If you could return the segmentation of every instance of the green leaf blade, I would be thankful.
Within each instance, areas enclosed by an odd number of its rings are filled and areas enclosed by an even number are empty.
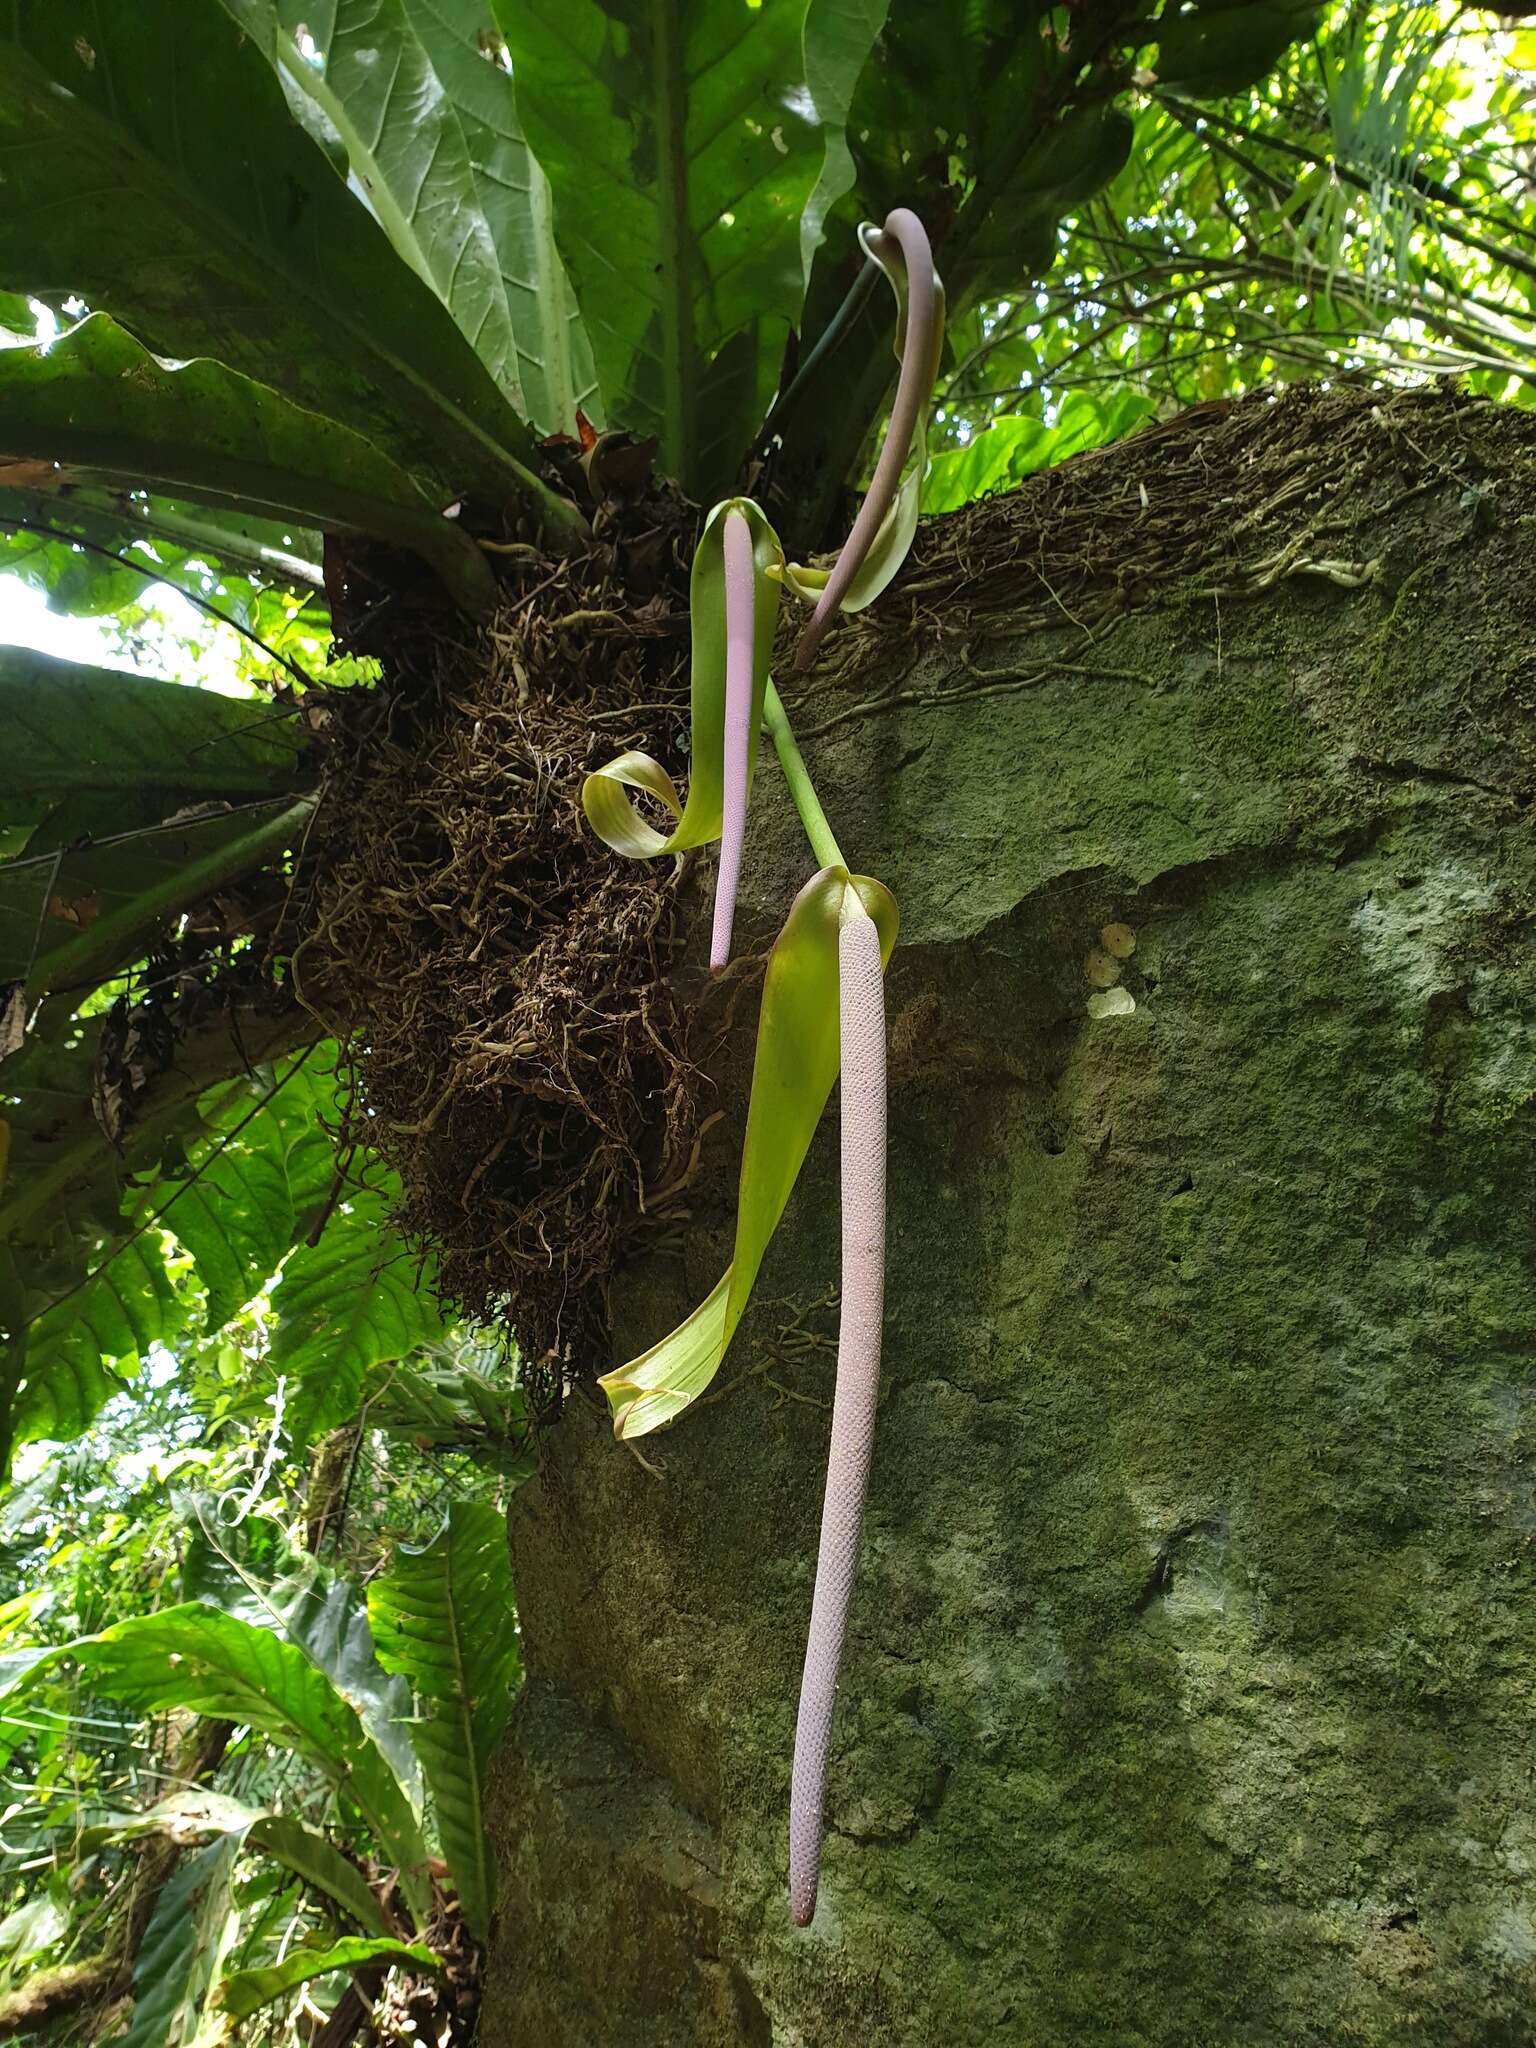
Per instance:
[[[23,291],[78,295],[127,324],[151,349],[180,358],[207,356],[275,388],[312,413],[344,421],[405,467],[439,478],[445,498],[470,489],[495,501],[513,495],[563,535],[579,531],[580,519],[538,481],[532,441],[434,294],[402,264],[317,144],[294,122],[268,61],[222,9],[199,0],[96,0],[87,26],[52,0],[16,0],[0,25],[0,147],[6,151],[9,198],[0,223],[0,279]]]
[[[272,1301],[279,1317],[270,1352],[272,1365],[295,1385],[289,1409],[289,1426],[300,1443],[355,1414],[367,1377],[378,1365],[402,1358],[443,1332],[444,1324],[418,1260],[387,1224],[388,1203],[380,1193],[357,1192],[328,1223],[317,1245],[301,1245],[286,1262]]]
[[[497,0],[497,18],[510,50],[523,129],[556,192],[555,232],[588,327],[610,423],[661,437],[664,467],[700,496],[730,487],[728,475],[702,473],[702,381],[708,366],[731,338],[761,322],[761,340],[735,453],[772,388],[779,343],[802,302],[799,223],[819,167],[821,135],[800,85],[802,8],[792,0],[765,0],[754,10],[723,0],[618,0]]]
[[[182,493],[225,510],[284,517],[342,532],[362,532],[422,553],[467,608],[484,612],[494,600],[494,583],[484,557],[465,533],[433,508],[411,475],[346,425],[295,404],[271,388],[213,360],[163,363],[103,313],[93,314],[42,347],[0,349],[0,432],[10,455],[59,464],[68,475]]]
[[[444,1850],[470,1931],[485,1940],[494,1906],[496,1867],[486,1830],[484,1784],[491,1757],[505,1727],[520,1666],[506,1530],[501,1516],[485,1501],[463,1500],[451,1503],[447,1523],[434,1541],[420,1551],[398,1550],[391,1571],[369,1588],[369,1612],[382,1664],[409,1680],[426,1711],[417,1731],[417,1745],[432,1794]]]
[[[241,1836],[229,1833],[183,1862],[160,1893],[134,1963],[135,2006],[120,2048],[182,2048],[199,2035],[233,1917],[232,1884]]]
[[[740,1322],[764,1256],[793,1189],[838,1072],[840,1049],[838,994],[838,934],[846,894],[851,888],[879,927],[883,964],[894,946],[898,921],[895,903],[882,884],[832,866],[814,876],[797,897],[769,959],[765,978],[739,1186],[733,1263],[711,1293],[675,1331],[635,1359],[600,1379],[621,1439],[644,1434],[671,1423],[712,1381]]]
[[[381,1960],[411,1965],[421,1971],[438,1971],[443,1965],[430,1949],[391,1938],[365,1938],[349,1937],[320,1948],[301,1947],[290,1952],[279,1964],[228,1972],[219,1985],[213,2003],[237,2022],[252,2017],[263,2008],[319,1976]]]
[[[63,799],[151,789],[168,812],[199,800],[241,800],[282,794],[294,787],[301,738],[294,722],[271,716],[258,718],[251,703],[125,672],[82,665],[18,646],[0,648],[0,816],[8,822],[38,817]],[[106,813],[105,829],[112,829],[113,814]]]
[[[416,1819],[395,1774],[363,1726],[356,1711],[296,1645],[273,1632],[195,1602],[132,1618],[69,1646],[96,1686],[114,1700],[152,1712],[181,1707],[216,1718],[244,1722],[305,1755],[342,1796],[354,1803],[373,1830],[383,1853],[399,1865],[407,1892],[418,1906],[426,1901],[425,1848]]]

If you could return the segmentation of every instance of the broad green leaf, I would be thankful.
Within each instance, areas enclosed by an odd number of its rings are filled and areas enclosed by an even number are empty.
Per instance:
[[[193,1603],[128,1620],[96,1636],[64,1644],[0,1653],[0,1703],[14,1702],[66,1657],[79,1662],[88,1686],[150,1713],[183,1708],[245,1723],[309,1758],[339,1794],[353,1802],[373,1828],[380,1854],[401,1869],[403,1887],[414,1911],[424,1912],[430,1896],[423,1874],[425,1844],[401,1786],[346,1701],[295,1644],[236,1615]],[[227,1827],[226,1840],[247,1840],[321,1891],[368,1932],[388,1937],[392,1930],[382,1908],[356,1869],[324,1836],[292,1816],[263,1813],[210,1793],[189,1791],[107,1828],[113,1839],[127,1840],[142,1832],[182,1831],[190,1838]]]
[[[496,247],[510,309],[527,416],[544,431],[576,435],[578,409],[599,426],[604,416],[590,345],[555,238],[553,198],[547,176],[524,137],[502,43],[482,25],[489,11],[480,0],[408,0],[412,21],[455,106],[465,136],[480,201]]]
[[[198,2034],[230,1931],[232,1912],[231,1886],[241,1836],[231,1833],[182,1861],[158,1897],[133,1965],[135,2003],[127,2030],[120,2038],[121,2048],[188,2048]]]
[[[69,1930],[69,1916],[57,1899],[50,1894],[45,1893],[25,1902],[0,1920],[0,1953],[12,1970],[50,1947]]]
[[[306,1552],[295,1551],[278,1525],[257,1513],[231,1519],[220,1505],[233,1497],[188,1494],[177,1499],[190,1531],[182,1569],[182,1597],[213,1607],[253,1627],[269,1629],[291,1643],[356,1712],[416,1810],[420,1810],[422,1772],[409,1730],[411,1703],[409,1688],[377,1654],[365,1596]]]
[[[13,0],[0,19],[0,147],[6,167],[6,205],[0,217],[0,283],[23,291],[80,295],[166,357],[209,357],[268,385],[321,418],[342,420],[405,468],[438,478],[444,493],[519,498],[562,533],[579,531],[579,519],[537,481],[533,443],[436,296],[398,260],[381,229],[289,113],[282,88],[261,52],[222,9],[203,0],[94,0],[87,15],[52,0]]]
[[[188,560],[256,579],[258,583],[320,592],[323,582],[321,534],[291,520],[268,520],[247,512],[218,511],[189,501],[122,488],[51,479],[43,485],[21,486],[7,482],[7,466],[0,463],[0,527],[10,518],[47,525],[60,537],[79,535],[155,569],[165,579],[189,587]],[[89,558],[109,576],[133,575],[94,555]],[[89,599],[71,600],[59,609],[90,612],[95,608]],[[144,578],[134,574],[134,586],[142,591]],[[227,596],[219,594],[221,607],[231,609]],[[12,538],[41,540],[41,536],[22,534]]]
[[[396,251],[443,301],[516,410],[548,431],[576,432],[576,408],[593,390],[590,359],[552,238],[548,189],[518,130],[512,81],[476,0],[223,0],[283,72],[290,91],[308,96],[334,130],[352,177],[365,192]]]
[[[760,322],[760,340],[736,436],[737,456],[770,394],[786,329],[802,303],[799,222],[818,170],[820,136],[803,83],[800,42],[803,0],[495,0],[496,15],[510,51],[523,131],[554,187],[556,232],[590,336],[610,424],[660,436],[662,466],[698,496],[729,487],[729,474],[702,474],[704,371],[731,339]]]
[[[297,720],[273,716],[271,708],[121,671],[85,666],[19,647],[0,647],[0,817],[8,822],[34,820],[66,799],[150,792],[164,815],[206,799],[237,801],[281,794],[294,786],[302,733]]]
[[[184,1184],[165,1216],[165,1224],[192,1255],[206,1292],[205,1330],[218,1331],[247,1303],[264,1281],[275,1272],[294,1241],[295,1216],[281,1144],[247,1144],[236,1141],[214,1155],[212,1145],[199,1148],[210,1156],[191,1166]]]
[[[355,1194],[330,1218],[317,1245],[301,1245],[287,1261],[271,1299],[278,1318],[269,1354],[271,1366],[290,1381],[288,1424],[295,1441],[302,1444],[355,1414],[367,1375],[377,1365],[407,1356],[421,1344],[441,1335],[444,1326],[419,1260],[388,1225],[386,1198],[372,1190]]]
[[[74,1844],[82,1854],[94,1854],[103,1847],[120,1845],[160,1834],[181,1846],[198,1845],[236,1831],[243,1832],[261,1817],[261,1810],[213,1790],[194,1786],[179,1788],[140,1812],[112,1814],[78,1829]]]
[[[1010,488],[1029,475],[1063,461],[1069,455],[1122,438],[1156,411],[1155,402],[1141,394],[1125,390],[1102,400],[1081,392],[1068,393],[1052,425],[1033,417],[1009,416],[977,435],[964,447],[934,457],[923,499],[930,514],[951,511],[999,489]]]
[[[720,835],[723,803],[726,649],[723,536],[725,516],[734,510],[745,516],[751,530],[756,573],[755,648],[748,786],[755,766],[762,709],[778,611],[783,556],[776,537],[758,507],[747,499],[731,499],[714,506],[693,558],[690,592],[692,643],[690,777],[685,807],[669,774],[647,754],[629,751],[586,778],[582,802],[593,832],[615,851],[633,858],[648,858],[708,843]],[[624,791],[634,788],[662,802],[678,822],[670,836],[658,832],[639,816]]]
[[[242,1838],[247,1849],[264,1853],[317,1891],[369,1934],[389,1939],[393,1931],[384,1910],[359,1869],[321,1832],[290,1815],[265,1812],[211,1790],[193,1787],[175,1791],[142,1812],[115,1815],[76,1831],[72,1846],[83,1856],[162,1833],[184,1847],[231,1835]]]
[[[392,1939],[367,1939],[348,1937],[322,1948],[294,1948],[279,1964],[228,1972],[217,1988],[215,2005],[236,2021],[245,2019],[316,1977],[372,1961],[387,1960],[410,1965],[419,1970],[441,1970],[441,1961],[429,1948]]]
[[[452,1501],[446,1524],[432,1543],[418,1551],[399,1548],[389,1573],[369,1586],[368,1609],[381,1663],[411,1684],[421,1705],[415,1740],[433,1800],[443,1851],[471,1933],[486,1940],[495,1900],[496,1866],[485,1815],[485,1776],[510,1712],[520,1665],[505,1521],[487,1501]]]
[[[296,1645],[268,1629],[194,1602],[129,1619],[67,1646],[65,1652],[79,1661],[92,1687],[119,1701],[153,1713],[179,1708],[246,1724],[305,1755],[343,1798],[354,1805],[374,1832],[382,1856],[400,1867],[407,1895],[418,1912],[426,1905],[425,1848],[416,1818],[396,1776],[347,1701]]]
[[[0,1195],[0,1444],[4,1449],[18,1380],[25,1436],[59,1436],[77,1427],[123,1382],[104,1368],[99,1345],[70,1345],[69,1364],[82,1366],[82,1384],[54,1377],[45,1342],[29,1370],[27,1335],[47,1322],[61,1342],[70,1334],[65,1311],[85,1312],[83,1283],[124,1288],[134,1258],[159,1260],[163,1228],[151,1219],[167,1191],[153,1176],[198,1135],[198,1101],[235,1066],[291,1054],[313,1027],[291,1011],[267,1012],[239,1001],[232,1012],[190,1024],[177,1046],[175,1065],[161,1073],[142,1018],[71,1013],[73,998],[62,995],[43,1005],[37,1027],[5,1062],[5,1176]],[[111,1310],[111,1321],[130,1324],[121,1346],[136,1355],[140,1306],[131,1297]],[[128,1114],[134,1067],[147,1067],[153,1090]],[[164,1281],[153,1270],[133,1282],[133,1293],[158,1293]],[[120,1146],[106,1140],[104,1125],[119,1124]],[[194,1305],[187,1289],[177,1319]],[[128,1244],[125,1238],[142,1223],[148,1226]]]
[[[334,1079],[326,1053],[295,1056],[280,1072],[237,1081],[202,1098],[203,1133],[188,1141],[179,1189],[169,1168],[127,1205],[114,1230],[99,1229],[73,1242],[71,1258],[35,1276],[42,1297],[18,1343],[22,1358],[12,1414],[16,1442],[81,1435],[103,1405],[123,1388],[154,1345],[171,1341],[188,1323],[189,1302],[172,1284],[161,1251],[161,1227],[174,1232],[193,1255],[220,1325],[276,1267],[292,1242],[296,1215],[319,1201],[329,1184],[334,1155],[315,1115],[333,1098]],[[24,1095],[32,1100],[39,1061],[27,1058],[30,1048],[21,1053]],[[254,1108],[242,1134],[215,1157],[215,1146]],[[140,1224],[157,1213],[157,1225],[134,1236]],[[46,1092],[36,1108],[48,1115]]]
[[[244,1077],[204,1097],[199,1106],[205,1134],[188,1147],[183,1183],[164,1209],[164,1223],[193,1256],[207,1295],[206,1328],[220,1329],[276,1271],[315,1208],[328,1196],[337,1166],[324,1121],[335,1117],[336,1097],[333,1047],[310,1047],[272,1070]]]
[[[289,1815],[261,1816],[250,1825],[246,1837],[249,1848],[262,1850],[333,1902],[358,1925],[371,1933],[387,1937],[391,1931],[381,1905],[358,1870],[324,1834]]]
[[[315,807],[313,796],[276,808],[268,803],[134,833],[128,846],[93,845],[74,853],[36,852],[0,867],[0,968],[8,979],[24,981],[29,998],[56,990],[82,994],[114,968],[142,955],[149,933],[300,843]]]
[[[1216,99],[1238,92],[1262,80],[1290,44],[1308,32],[1318,18],[1318,8],[1309,0],[1239,0],[1239,4],[1209,5],[1158,15],[1156,71],[1160,83]]]
[[[155,584],[166,583],[198,605],[215,604],[229,622],[253,637],[234,648],[236,665],[269,683],[284,679],[275,664],[284,655],[307,667],[330,639],[329,610],[322,591],[321,536],[308,528],[219,512],[184,501],[75,481],[56,471],[57,488],[16,488],[3,482],[17,471],[0,462],[0,572],[40,592],[58,615],[100,618],[119,649],[132,657],[138,624],[164,608]]]
[[[834,206],[854,185],[855,171],[846,136],[847,117],[859,79],[886,19],[891,0],[809,0],[803,27],[803,57],[805,84],[823,131],[823,159],[819,176],[805,208],[800,231],[803,274],[808,288],[815,254],[825,238],[825,223]]]
[[[536,1466],[525,1396],[518,1385],[505,1385],[465,1366],[420,1365],[398,1362],[381,1369],[367,1385],[369,1424],[413,1440],[421,1448],[460,1450],[517,1483],[530,1476]]]
[[[107,1240],[100,1240],[97,1255],[102,1264],[95,1276],[41,1315],[23,1334],[20,1372],[10,1404],[11,1446],[39,1440],[71,1440],[83,1434],[105,1403],[121,1392],[152,1348],[173,1338],[184,1326],[188,1307],[171,1282],[157,1239],[149,1232],[113,1252]]]
[[[215,507],[370,535],[423,554],[466,610],[486,612],[494,602],[495,586],[486,559],[466,533],[431,504],[411,476],[350,428],[299,406],[278,392],[212,360],[164,363],[103,314],[96,312],[43,347],[0,349],[0,437],[10,455],[59,464],[67,475],[178,492]]]
[[[984,431],[976,432],[965,446],[940,453],[932,461],[926,494],[929,512],[935,514],[955,510],[997,491],[1014,487],[1024,466],[1044,466],[1032,459],[1053,440],[1052,429],[1039,419],[1009,415]]]
[[[710,1295],[674,1332],[602,1380],[620,1438],[638,1436],[670,1423],[712,1381],[743,1314],[763,1258],[788,1200],[838,1072],[840,1054],[838,934],[850,888],[879,927],[883,962],[888,962],[898,929],[896,904],[881,883],[834,867],[821,870],[799,893],[770,955],[764,985],[739,1187],[733,1262]]]

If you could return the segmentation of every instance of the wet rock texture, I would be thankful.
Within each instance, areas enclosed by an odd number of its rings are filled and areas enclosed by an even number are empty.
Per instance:
[[[1020,629],[994,610],[947,636],[915,597],[798,721],[888,696],[806,745],[850,858],[894,887],[905,923],[892,974],[891,1272],[885,1396],[834,1749],[821,1910],[809,1931],[791,1929],[784,1890],[788,1763],[827,1439],[837,1245],[834,1103],[714,1397],[635,1459],[578,1394],[511,1514],[529,1681],[495,1785],[503,1903],[481,2037],[489,2048],[971,2048],[1188,2048],[1536,2042],[1536,1793],[1533,1782],[1536,1321],[1530,1274],[1536,1115],[1536,420],[1461,399],[1292,398],[1289,469],[1251,468],[1202,507],[1218,566],[1135,590],[1086,626],[1103,562]],[[690,1222],[620,1280],[616,1359],[663,1334],[726,1264],[742,1059],[729,1051]],[[806,861],[768,776],[748,856],[763,943]],[[1045,484],[966,517],[967,533],[1044,549],[1053,501]],[[1105,504],[1160,491],[1160,443],[1094,458]],[[1206,446],[1220,475],[1230,416],[1186,422],[1178,460]],[[727,1043],[750,1042],[750,986]]]

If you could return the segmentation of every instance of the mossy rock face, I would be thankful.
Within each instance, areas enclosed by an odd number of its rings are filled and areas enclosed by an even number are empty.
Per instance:
[[[634,1459],[578,1393],[511,1516],[529,1680],[497,1778],[503,1902],[481,2036],[489,2048],[833,2048],[834,2043],[1173,2048],[1536,2042],[1536,1802],[1530,1765],[1536,1654],[1532,1219],[1536,1182],[1536,849],[1530,830],[1536,420],[1455,400],[1293,399],[1289,506],[1242,525],[1281,485],[1257,462],[1248,495],[1192,508],[1221,531],[1229,572],[1139,590],[1106,627],[986,614],[964,643],[868,632],[823,708],[905,693],[806,746],[850,857],[894,886],[905,920],[888,987],[893,1056],[886,1388],[834,1745],[821,1906],[809,1931],[791,1928],[784,1889],[788,1766],[827,1443],[837,1248],[836,1117],[821,1131],[716,1394]],[[685,1236],[622,1278],[616,1357],[665,1331],[723,1270],[751,1003],[743,1002],[720,1078],[724,1107]],[[1228,416],[1095,459],[1106,505],[1201,449],[1219,474]],[[766,781],[751,866],[766,937],[805,861]],[[1051,517],[1050,481],[966,516],[965,545]],[[1051,596],[1081,622],[1102,571]]]

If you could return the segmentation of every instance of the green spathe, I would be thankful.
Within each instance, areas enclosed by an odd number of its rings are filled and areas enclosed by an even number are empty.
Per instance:
[[[638,1436],[672,1422],[711,1382],[743,1314],[765,1252],[783,1214],[839,1068],[838,935],[851,891],[874,920],[880,932],[882,965],[888,963],[899,925],[895,900],[880,882],[829,866],[803,887],[771,952],[765,979],[741,1169],[734,1256],[730,1268],[703,1302],[669,1337],[601,1380],[613,1411],[615,1432],[623,1439]]]

